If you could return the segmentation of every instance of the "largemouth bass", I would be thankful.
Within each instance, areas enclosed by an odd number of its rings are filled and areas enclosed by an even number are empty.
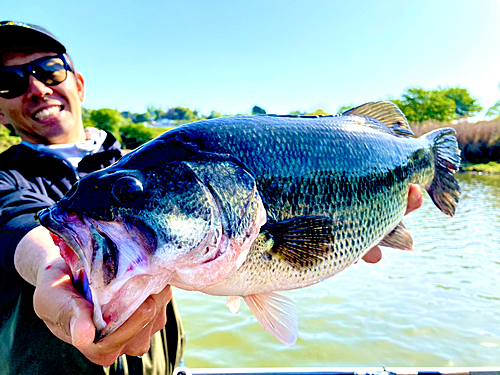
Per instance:
[[[62,239],[61,253],[71,268],[75,284],[94,306],[94,322],[98,331],[97,339],[104,337],[123,323],[150,294],[160,292],[167,283],[180,288],[228,297],[228,306],[235,312],[242,296],[263,327],[285,344],[294,345],[298,334],[298,318],[295,306],[291,300],[274,292],[308,286],[332,276],[359,260],[369,249],[378,244],[408,250],[412,250],[412,240],[401,221],[406,208],[409,185],[413,182],[425,188],[438,208],[453,217],[461,191],[453,175],[459,168],[460,158],[453,128],[440,129],[415,139],[404,116],[394,104],[387,102],[365,104],[337,116],[316,117],[267,115],[221,118],[191,123],[167,132],[130,153],[112,166],[84,177],[55,205],[38,213],[39,222]]]

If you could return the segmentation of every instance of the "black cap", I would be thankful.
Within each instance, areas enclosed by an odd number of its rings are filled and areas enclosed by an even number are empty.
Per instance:
[[[0,21],[0,52],[19,47],[33,47],[48,52],[65,53],[66,49],[62,43],[51,33],[43,27],[36,25],[22,22],[10,21]]]

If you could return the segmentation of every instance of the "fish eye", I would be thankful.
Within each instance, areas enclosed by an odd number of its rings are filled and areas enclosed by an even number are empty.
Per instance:
[[[138,199],[142,194],[143,190],[143,186],[141,182],[137,178],[129,176],[118,178],[118,180],[113,184],[111,191],[113,196],[118,202],[123,203],[131,203]]]

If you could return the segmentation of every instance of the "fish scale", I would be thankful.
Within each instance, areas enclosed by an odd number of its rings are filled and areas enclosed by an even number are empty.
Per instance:
[[[358,260],[372,247],[379,243],[384,236],[394,227],[398,224],[406,208],[406,202],[408,191],[408,184],[403,181],[400,186],[376,193],[369,189],[366,195],[362,195],[351,204],[345,205],[343,190],[339,189],[337,195],[327,195],[327,199],[322,206],[304,206],[304,210],[286,211],[287,207],[294,207],[287,202],[283,204],[284,211],[280,221],[293,216],[312,215],[323,215],[327,212],[333,215],[339,223],[335,229],[332,242],[325,251],[325,256],[314,258],[314,262],[301,267],[285,262],[278,257],[274,256],[268,258],[264,256],[268,251],[263,240],[259,238],[255,241],[245,262],[234,274],[221,283],[203,290],[204,293],[222,295],[246,295],[266,292],[299,288],[316,283],[341,271]],[[338,204],[325,203],[330,201],[331,197]],[[359,183],[359,189],[364,189],[363,183]],[[297,199],[301,199],[302,194],[298,194]],[[367,197],[369,193],[376,196]],[[254,276],[258,281],[252,282]],[[350,184],[350,178],[345,183]],[[370,197],[370,206],[367,202]]]
[[[419,138],[411,138],[412,132],[404,116],[394,104],[388,102],[366,103],[337,116],[309,117],[267,115],[219,118],[184,125],[160,136],[128,154],[112,166],[82,178],[60,202],[38,214],[39,222],[65,241],[59,243],[76,281],[88,277],[88,286],[79,287],[95,306],[94,317],[98,340],[112,332],[123,323],[148,296],[162,290],[167,283],[180,288],[228,297],[228,305],[233,312],[237,310],[242,296],[263,327],[286,345],[294,345],[298,334],[298,315],[293,301],[275,292],[309,286],[332,276],[356,262],[376,244],[411,251],[413,242],[401,221],[405,212],[410,184],[418,184],[427,189],[432,200],[446,215],[453,216],[460,196],[460,189],[453,175],[459,168],[460,158],[453,129],[438,129]],[[68,246],[80,257],[68,257]]]

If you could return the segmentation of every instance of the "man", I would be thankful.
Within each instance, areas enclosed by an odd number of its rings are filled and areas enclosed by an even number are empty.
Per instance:
[[[48,231],[34,222],[34,214],[41,209],[52,205],[66,193],[73,183],[86,174],[109,165],[120,157],[119,145],[111,134],[96,130],[82,128],[81,104],[85,96],[85,81],[69,59],[64,46],[48,31],[38,26],[5,21],[0,23],[0,124],[13,126],[22,139],[22,143],[0,154],[0,374],[20,373],[33,374],[39,373],[50,374],[146,373],[163,374],[171,373],[181,357],[184,339],[181,324],[176,316],[169,286],[159,294],[150,296],[120,328],[99,342],[93,344],[95,329],[92,320],[92,307],[73,287],[68,269]],[[408,212],[419,207],[422,199],[419,187],[412,186],[409,197]],[[375,247],[365,257],[366,261],[374,263],[381,259],[381,248]]]
[[[5,21],[0,23],[0,124],[10,124],[21,137],[22,143],[9,149],[0,156],[0,374],[20,373],[33,374],[62,374],[145,373],[164,374],[171,373],[180,360],[183,347],[183,331],[173,303],[169,303],[172,296],[169,286],[157,295],[150,296],[124,325],[98,343],[93,343],[95,331],[92,321],[92,306],[75,291],[69,277],[69,271],[46,229],[37,225],[33,215],[42,208],[52,205],[66,193],[73,183],[86,174],[110,165],[121,157],[120,145],[111,134],[95,129],[83,129],[80,105],[85,96],[85,82],[82,75],[74,68],[63,45],[48,31],[38,26]]]

